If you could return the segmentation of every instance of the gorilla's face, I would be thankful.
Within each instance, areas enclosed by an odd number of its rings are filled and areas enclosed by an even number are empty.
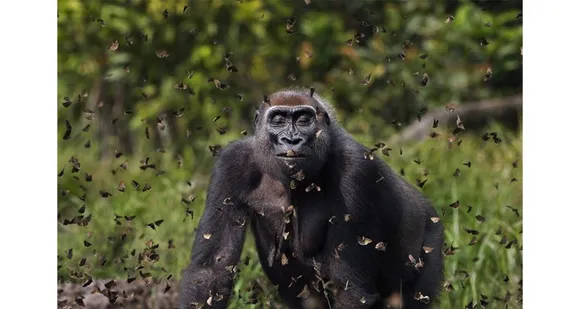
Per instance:
[[[294,162],[301,162],[314,154],[314,141],[316,137],[316,114],[315,109],[309,106],[287,107],[280,107],[276,106],[268,110],[267,117],[267,124],[268,132],[274,151],[275,156],[282,160]]]
[[[301,170],[307,175],[319,172],[326,160],[328,144],[327,122],[327,117],[325,113],[317,113],[316,109],[309,105],[299,105],[295,106],[272,106],[266,110],[263,121],[265,132],[261,132],[267,136],[268,150],[269,155],[274,158],[277,164],[284,173],[296,173]]]

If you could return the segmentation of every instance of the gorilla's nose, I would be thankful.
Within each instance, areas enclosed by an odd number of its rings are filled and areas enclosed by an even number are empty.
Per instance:
[[[289,146],[296,146],[300,145],[304,143],[304,139],[300,137],[292,137],[290,138],[286,137],[282,137],[280,140],[282,144]]]

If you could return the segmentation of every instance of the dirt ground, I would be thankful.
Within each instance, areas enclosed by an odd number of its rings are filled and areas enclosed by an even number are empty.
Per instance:
[[[96,280],[85,287],[81,284],[66,283],[58,285],[58,308],[67,309],[78,309],[82,308],[91,309],[111,309],[115,308],[140,309],[168,309],[177,308],[178,292],[178,282],[174,281],[155,283],[142,280],[136,280],[130,283],[125,280]]]

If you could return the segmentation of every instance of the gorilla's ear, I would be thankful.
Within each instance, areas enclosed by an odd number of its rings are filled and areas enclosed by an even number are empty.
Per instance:
[[[325,120],[328,126],[329,124],[330,126],[330,118],[327,112],[325,111],[323,115]]]
[[[258,108],[257,110],[256,108],[254,119],[253,126],[255,131],[256,129],[256,128],[258,121],[260,113]]]

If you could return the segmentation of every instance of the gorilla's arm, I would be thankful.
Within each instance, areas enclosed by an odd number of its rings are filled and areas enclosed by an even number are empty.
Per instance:
[[[440,268],[441,260],[440,252],[443,235],[441,226],[432,222],[429,218],[438,216],[427,200],[413,186],[406,182],[380,159],[371,160],[364,157],[365,147],[344,135],[343,143],[336,158],[337,166],[349,166],[337,173],[334,178],[339,180],[345,208],[342,212],[350,215],[351,220],[341,227],[337,226],[332,232],[330,244],[335,247],[341,242],[348,248],[340,253],[341,259],[330,259],[330,266],[335,280],[344,284],[349,281],[350,289],[339,291],[335,308],[370,308],[380,300],[373,276],[382,272],[378,255],[382,254],[373,247],[380,241],[386,244],[387,250],[396,252],[402,268],[410,254],[416,259],[422,258],[425,262],[425,267],[418,273],[411,267],[407,267],[400,275],[408,279],[419,275],[417,287],[425,295],[436,295],[431,286],[437,286],[441,278]],[[363,248],[369,253],[360,255],[348,250],[349,246],[360,246],[356,241],[361,235],[373,240],[372,244]],[[422,251],[423,246],[433,247],[433,251],[427,257]],[[384,274],[390,277],[397,274]],[[408,303],[416,300],[406,299]]]
[[[181,285],[179,309],[197,308],[193,303],[197,303],[199,308],[211,302],[211,308],[226,308],[231,291],[234,275],[232,271],[233,267],[237,265],[242,251],[248,214],[247,206],[239,200],[242,188],[236,185],[235,179],[243,175],[236,175],[236,171],[244,170],[237,167],[239,160],[236,154],[240,147],[240,143],[234,143],[222,150],[213,169],[207,194],[206,207],[198,225],[191,257],[191,262],[184,272]]]

